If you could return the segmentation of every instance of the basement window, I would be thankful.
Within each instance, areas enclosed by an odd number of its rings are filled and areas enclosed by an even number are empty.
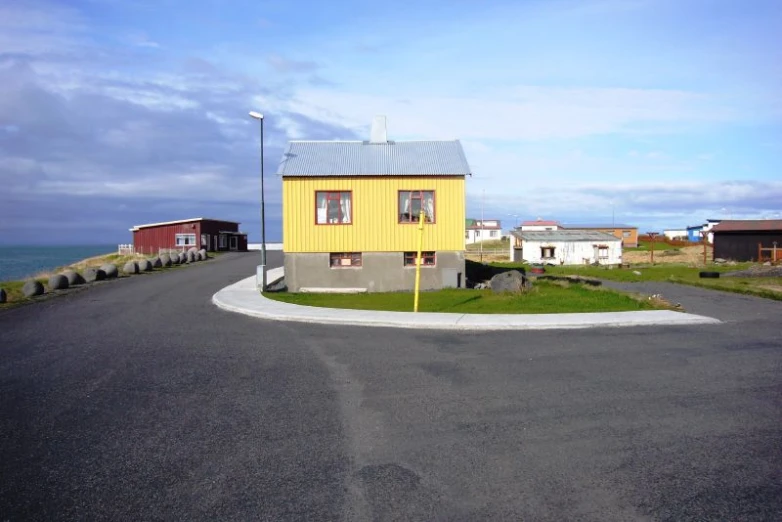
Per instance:
[[[555,247],[549,246],[543,246],[545,247],[541,247],[541,258],[544,259],[551,259],[555,257]]]
[[[333,268],[360,267],[362,266],[362,253],[330,253],[330,267]]]
[[[432,251],[428,252],[421,252],[421,266],[435,266],[436,262],[436,256],[435,252]],[[416,265],[417,252],[404,252],[404,267],[415,267]]]
[[[195,246],[196,242],[196,234],[175,234],[175,242],[176,246]]]

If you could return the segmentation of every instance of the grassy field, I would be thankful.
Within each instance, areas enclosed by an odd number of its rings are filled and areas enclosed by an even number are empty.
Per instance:
[[[723,277],[714,279],[700,278],[699,273],[705,270],[723,273],[749,268],[753,263],[742,263],[735,265],[710,265],[707,269],[682,264],[644,265],[634,265],[629,269],[610,269],[594,266],[546,266],[546,273],[554,275],[577,275],[607,280],[628,282],[649,281],[665,281],[764,297],[778,300],[782,300],[782,277],[759,277],[755,278]],[[509,263],[490,263],[494,267],[511,268],[530,267],[516,263]]]
[[[677,250],[682,248],[682,246],[677,246],[666,243],[658,240],[654,242],[654,248],[655,252],[660,251],[673,250]],[[624,251],[629,252],[639,251],[646,252],[651,250],[651,242],[647,241],[639,240],[638,247],[630,248],[623,248]],[[693,246],[697,244],[694,243],[686,246]]]
[[[434,312],[488,314],[522,314],[604,312],[648,310],[667,308],[664,303],[636,297],[602,288],[579,284],[549,281],[535,281],[532,289],[524,294],[495,294],[490,290],[450,289],[421,293],[418,309],[422,312]],[[413,294],[401,292],[387,293],[343,294],[277,293],[264,293],[267,298],[298,305],[365,310],[397,311],[411,312],[413,308]]]
[[[507,252],[509,248],[509,239],[502,240],[501,238],[497,240],[487,240],[482,242],[482,248],[485,250],[493,250],[502,249]],[[466,245],[466,252],[479,252],[481,249],[481,243],[471,243]]]

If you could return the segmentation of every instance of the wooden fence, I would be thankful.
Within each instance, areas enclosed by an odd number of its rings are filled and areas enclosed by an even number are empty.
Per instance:
[[[776,240],[772,244],[773,246],[769,248],[763,248],[762,243],[758,243],[758,258],[759,262],[771,261],[772,263],[776,263],[782,261],[782,248],[778,247]]]

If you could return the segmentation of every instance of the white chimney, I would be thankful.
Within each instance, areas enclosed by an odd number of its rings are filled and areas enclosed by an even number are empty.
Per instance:
[[[380,115],[374,117],[372,123],[370,137],[370,143],[387,143],[386,117]]]

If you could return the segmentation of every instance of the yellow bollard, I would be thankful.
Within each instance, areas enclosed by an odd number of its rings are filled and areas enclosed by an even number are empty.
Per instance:
[[[418,312],[419,304],[420,277],[420,273],[422,257],[422,250],[423,234],[425,214],[423,208],[419,215],[419,226],[418,224],[419,235],[418,248],[416,260],[416,273],[415,278],[414,301],[414,312]]]

